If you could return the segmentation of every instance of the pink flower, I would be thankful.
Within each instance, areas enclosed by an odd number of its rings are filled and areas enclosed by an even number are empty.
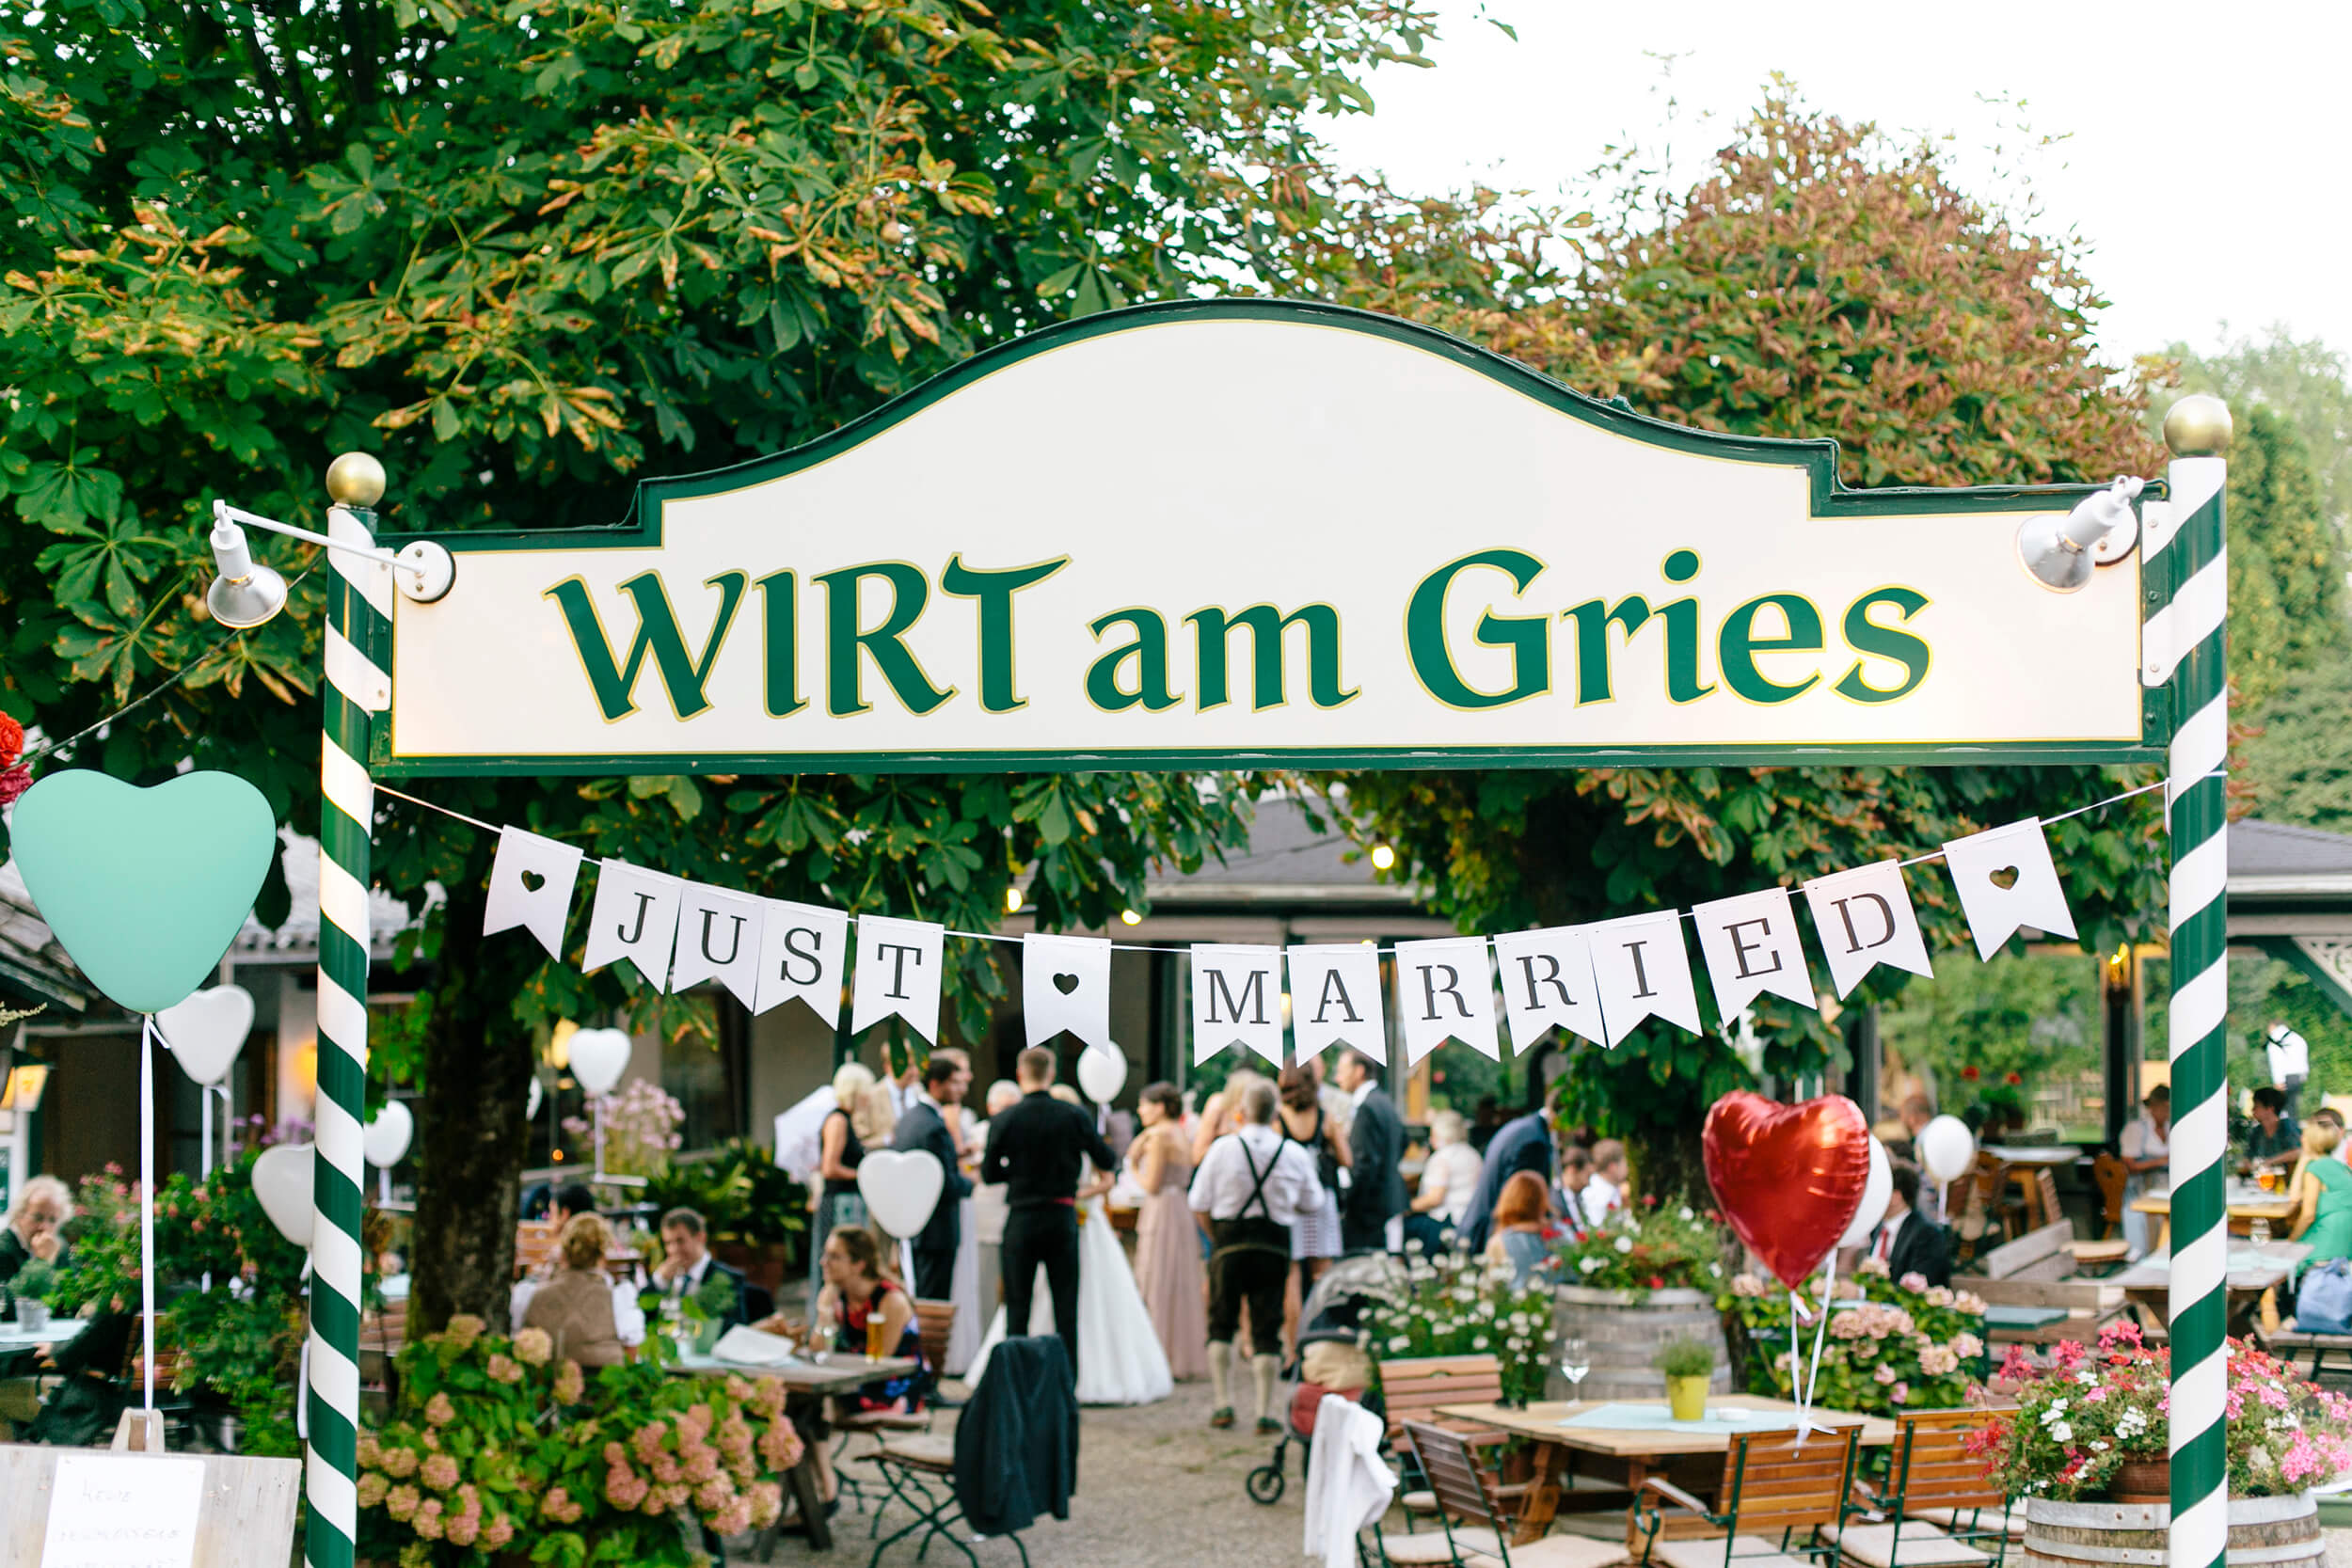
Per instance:
[[[420,1537],[428,1541],[440,1539],[445,1532],[442,1518],[442,1504],[438,1498],[425,1500],[418,1507],[415,1516],[411,1521],[411,1527]]]
[[[363,1430],[357,1435],[356,1455],[358,1465],[361,1470],[379,1468],[381,1464],[381,1452],[378,1438],[374,1433]]]
[[[541,1500],[540,1512],[543,1516],[553,1521],[565,1523],[577,1521],[583,1513],[583,1505],[570,1498],[566,1488],[558,1486],[551,1489]]]
[[[511,1385],[519,1381],[522,1375],[522,1368],[518,1363],[502,1354],[494,1352],[488,1355],[485,1365],[486,1374],[496,1382]]]
[[[660,1422],[651,1422],[638,1429],[630,1437],[630,1449],[639,1463],[650,1465],[663,1449],[666,1429]]]
[[[737,1493],[732,1483],[726,1477],[716,1477],[705,1482],[693,1494],[694,1505],[707,1514],[728,1507],[736,1498]]]
[[[615,1465],[608,1470],[604,1490],[607,1502],[625,1512],[638,1508],[646,1498],[650,1490],[649,1484],[644,1479],[624,1465]]]
[[[394,1521],[408,1522],[419,1509],[422,1497],[414,1485],[402,1484],[389,1489],[385,1504],[387,1513]]]
[[[1915,1293],[1924,1293],[1928,1288],[1928,1282],[1924,1275],[1916,1271],[1911,1271],[1902,1275],[1897,1282],[1902,1290]]]
[[[567,1358],[560,1364],[554,1377],[551,1390],[553,1398],[561,1404],[578,1404],[584,1395],[584,1375],[580,1364]]]
[[[445,1392],[437,1392],[428,1402],[425,1411],[425,1418],[429,1425],[436,1427],[447,1425],[455,1418],[455,1411],[453,1403]]]
[[[759,1457],[770,1470],[779,1472],[788,1470],[800,1463],[803,1449],[803,1445],[797,1431],[788,1420],[779,1418],[772,1421],[759,1438],[756,1445]]]
[[[552,1338],[547,1330],[535,1327],[527,1327],[518,1331],[513,1338],[513,1349],[516,1359],[529,1366],[544,1366],[551,1358],[553,1348]]]
[[[381,1466],[389,1475],[398,1478],[414,1474],[418,1467],[419,1460],[416,1450],[403,1446],[381,1449]]]
[[[450,1319],[440,1338],[454,1349],[461,1352],[471,1347],[484,1332],[485,1324],[482,1318],[469,1314],[456,1314]]]
[[[1909,1395],[1908,1382],[1898,1381],[1890,1387],[1888,1396],[1891,1402],[1898,1405],[1906,1404]]]
[[[747,1493],[751,1514],[748,1528],[764,1528],[777,1521],[782,1515],[782,1486],[776,1481],[757,1481],[751,1485]]]
[[[446,1492],[458,1483],[460,1473],[456,1460],[448,1454],[436,1453],[424,1461],[421,1469],[421,1478],[426,1485],[437,1491]]]
[[[1891,1366],[1882,1363],[1873,1370],[1873,1379],[1882,1386],[1893,1385],[1897,1380],[1898,1375]]]
[[[389,1490],[391,1484],[380,1471],[370,1471],[359,1478],[357,1486],[357,1498],[359,1508],[372,1508],[383,1503]]]
[[[470,1545],[480,1533],[481,1524],[478,1515],[462,1513],[446,1520],[445,1530],[447,1538],[452,1544],[461,1546]]]
[[[485,1547],[494,1550],[505,1546],[513,1537],[515,1528],[512,1519],[501,1513],[490,1521],[482,1530],[481,1543]]]

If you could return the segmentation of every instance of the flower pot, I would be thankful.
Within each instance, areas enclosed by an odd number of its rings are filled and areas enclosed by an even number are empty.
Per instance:
[[[2169,1504],[2169,1462],[2166,1459],[2127,1460],[2119,1465],[2110,1481],[2109,1496],[2114,1502],[2124,1504]]]
[[[1722,1319],[1710,1296],[1694,1290],[1618,1291],[1563,1285],[1554,1290],[1553,1339],[1583,1338],[1591,1354],[1590,1373],[1573,1391],[1555,1365],[1551,1370],[1546,1398],[1597,1400],[1656,1399],[1665,1392],[1665,1378],[1651,1363],[1660,1349],[1672,1339],[1697,1338],[1716,1347],[1716,1369],[1708,1381],[1710,1393],[1731,1392],[1728,1356],[1723,1347]]]
[[[16,1320],[20,1330],[25,1333],[39,1333],[46,1331],[50,1323],[50,1309],[46,1304],[37,1301],[20,1298],[16,1303]]]
[[[2090,1501],[2068,1503],[2028,1497],[2024,1504],[2026,1518],[2025,1559],[2036,1568],[2118,1568],[2119,1564],[2163,1568],[2169,1563],[2169,1505]],[[2326,1568],[2327,1553],[2314,1503],[2309,1492],[2284,1496],[2227,1499],[2227,1554],[2233,1561],[2262,1564],[2262,1568]]]
[[[1671,1418],[1677,1421],[1697,1421],[1703,1419],[1710,1379],[1708,1375],[1666,1377],[1665,1382]]]

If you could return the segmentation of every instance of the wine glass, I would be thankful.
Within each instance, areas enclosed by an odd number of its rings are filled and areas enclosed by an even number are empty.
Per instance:
[[[1572,1398],[1581,1400],[1581,1384],[1590,1371],[1590,1353],[1588,1343],[1582,1338],[1570,1338],[1562,1341],[1559,1347],[1560,1370],[1572,1385]]]
[[[814,1314],[810,1337],[811,1360],[820,1365],[824,1364],[833,1346],[835,1333],[834,1310],[830,1301],[820,1301]]]
[[[2249,1238],[2251,1247],[2258,1251],[2270,1243],[2272,1238],[2269,1221],[2265,1217],[2256,1217],[2250,1221]]]

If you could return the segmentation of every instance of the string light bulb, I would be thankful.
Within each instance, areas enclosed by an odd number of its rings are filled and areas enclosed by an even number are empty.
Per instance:
[[[1131,927],[1138,926],[1142,919],[1141,913],[1131,908],[1123,909],[1120,918],[1124,925]]]
[[[1370,853],[1370,858],[1376,870],[1387,871],[1394,865],[1396,859],[1394,848],[1387,844],[1375,845]]]
[[[1025,896],[1023,890],[1017,884],[1007,887],[1006,899],[1007,911],[1010,913],[1018,913],[1024,906]]]

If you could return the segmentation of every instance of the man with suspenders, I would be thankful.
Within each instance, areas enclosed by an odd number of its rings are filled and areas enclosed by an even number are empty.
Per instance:
[[[1252,1083],[1242,1100],[1242,1126],[1214,1142],[1189,1186],[1189,1205],[1211,1240],[1208,1360],[1216,1403],[1211,1426],[1228,1428],[1235,1422],[1230,1389],[1234,1338],[1245,1304],[1250,1319],[1258,1432],[1267,1434],[1280,1430],[1270,1411],[1279,1367],[1284,1289],[1291,1262],[1290,1225],[1302,1211],[1321,1201],[1322,1191],[1314,1159],[1301,1146],[1287,1143],[1274,1125],[1278,1097],[1272,1083]]]

